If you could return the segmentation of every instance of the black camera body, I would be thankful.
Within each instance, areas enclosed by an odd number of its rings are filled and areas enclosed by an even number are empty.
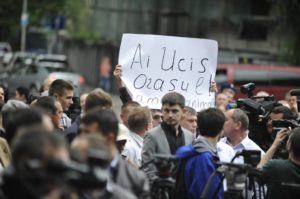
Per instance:
[[[268,121],[268,117],[274,108],[281,105],[275,100],[274,96],[253,96],[252,93],[255,88],[255,83],[249,83],[240,87],[242,93],[247,94],[248,98],[238,99],[234,105],[229,104],[228,108],[239,108],[243,110],[247,113],[249,120],[249,137],[261,147],[261,148],[266,149],[269,144],[265,141],[269,139],[269,135],[266,128],[266,125]]]
[[[63,188],[64,194],[68,194],[74,192],[79,192],[89,190],[101,190],[105,189],[108,182],[109,175],[109,171],[108,169],[110,161],[110,156],[102,151],[95,150],[93,151],[89,151],[88,156],[88,163],[82,163],[71,161],[66,163],[60,160],[52,159],[48,160],[46,164],[40,160],[30,159],[25,161],[25,166],[21,170],[17,170],[12,166],[3,173],[3,175],[1,187],[3,192],[7,198],[24,199],[22,198],[40,199],[46,193],[49,191],[47,186],[50,184],[50,189],[57,187]],[[16,191],[16,186],[18,186],[18,191]]]
[[[282,119],[284,120],[273,120],[272,123],[272,127],[274,128],[278,128],[282,129],[283,128],[288,128],[293,129],[299,127],[300,127],[300,121],[298,120],[286,120]]]
[[[153,199],[161,199],[170,198],[174,192],[175,184],[175,179],[173,178],[173,174],[175,166],[176,157],[172,155],[159,154],[155,154],[153,160],[149,162],[154,164],[158,171],[158,177],[152,182],[151,183],[151,194]]]
[[[248,98],[240,99],[238,99],[234,105],[228,104],[230,105],[226,108],[240,108],[244,110],[247,114],[249,118],[249,128],[250,132],[261,132],[265,130],[265,125],[267,121],[267,117],[269,114],[274,108],[275,107],[280,105],[274,98],[274,96],[252,96],[252,93],[255,88],[255,84],[253,83],[249,83],[240,87],[241,92],[248,95]]]
[[[255,85],[254,83],[249,83],[244,85],[243,84],[240,88],[240,90],[243,94],[247,94],[249,96],[247,97],[252,97],[253,93],[253,90],[254,92],[256,86]]]
[[[277,134],[281,129],[285,129],[292,130],[292,129],[300,127],[300,121],[295,119],[295,120],[290,119],[290,120],[283,119],[281,120],[272,120],[272,131],[271,135],[272,139],[276,139],[275,138]]]

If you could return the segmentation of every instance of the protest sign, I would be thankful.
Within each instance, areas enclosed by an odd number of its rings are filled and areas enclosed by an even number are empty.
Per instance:
[[[214,107],[214,100],[215,94],[210,91],[211,83],[214,79],[216,71],[218,46],[217,42],[212,40],[178,37],[152,35],[130,34],[123,34],[119,55],[119,64],[122,65],[122,79],[132,96],[133,100],[138,102],[143,106],[147,106],[150,108],[161,108],[161,99],[164,94],[174,91],[182,94],[186,100],[186,105],[192,107],[198,111],[210,107]]]

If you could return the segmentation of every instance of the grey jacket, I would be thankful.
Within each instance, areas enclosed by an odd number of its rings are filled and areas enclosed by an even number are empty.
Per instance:
[[[150,187],[149,182],[147,178],[144,173],[133,166],[131,165],[120,157],[116,166],[112,168],[111,166],[111,174],[112,180],[114,183],[127,190],[134,194],[137,198],[142,199],[151,197],[150,196]]]
[[[142,167],[143,169],[150,181],[152,181],[156,178],[157,174],[157,170],[153,164],[149,164],[145,165],[145,163],[147,163],[153,159],[153,154],[162,154],[171,155],[171,152],[169,144],[166,136],[161,126],[161,125],[149,130],[146,134],[144,138],[144,144],[142,150]],[[193,139],[193,134],[189,131],[183,128],[182,128],[184,139],[184,145],[186,145],[191,144],[194,138]]]

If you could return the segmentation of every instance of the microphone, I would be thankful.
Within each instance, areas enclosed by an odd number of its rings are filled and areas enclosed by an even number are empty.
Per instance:
[[[293,89],[290,91],[290,95],[293,96],[300,96],[300,89]]]

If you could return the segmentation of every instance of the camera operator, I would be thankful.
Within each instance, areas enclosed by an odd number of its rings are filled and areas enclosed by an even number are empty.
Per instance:
[[[284,106],[277,106],[279,107],[275,107],[269,115],[268,120],[266,126],[267,130],[267,134],[265,137],[264,143],[262,146],[263,149],[268,150],[269,148],[272,144],[276,136],[277,132],[277,131],[273,129],[273,127],[272,122],[275,120],[295,120],[296,118],[292,111],[288,108]],[[279,150],[276,151],[275,157],[277,158],[281,158],[286,159],[287,157],[287,152],[283,142],[280,147],[279,145]]]
[[[117,148],[116,141],[119,129],[118,128],[118,119],[116,115],[112,110],[102,109],[96,109],[89,112],[82,118],[80,126],[80,134],[96,134],[101,135],[105,138],[106,146],[109,150],[112,157],[112,161],[110,163],[110,172],[111,180],[118,185],[125,189],[130,191],[135,194],[139,198],[148,198],[149,192],[150,187],[147,179],[144,173],[138,170],[132,165],[123,159],[119,153]]]
[[[90,135],[82,135],[74,139],[71,146],[80,161],[89,164],[90,167],[104,171],[108,177],[109,169],[109,165],[112,158],[106,145],[105,140],[101,135],[92,134]],[[85,199],[95,199],[93,198],[100,199],[137,199],[132,193],[110,181],[109,178],[106,178],[102,177],[104,182],[103,185],[99,184],[99,186],[92,189],[91,188],[87,189],[83,189],[80,193],[80,198]]]
[[[210,176],[216,169],[216,165],[214,164],[214,160],[219,160],[216,147],[218,140],[221,135],[225,120],[225,116],[220,110],[213,108],[209,108],[199,113],[197,119],[198,126],[200,133],[197,139],[193,141],[191,145],[184,146],[178,149],[176,153],[177,158],[182,159],[182,161],[179,167],[177,177],[175,198],[181,199],[190,198],[200,198],[200,194],[201,195]],[[213,190],[216,189],[220,179],[219,177],[215,178],[211,187],[208,194],[208,198],[222,198],[223,188],[219,189],[219,190],[216,196],[213,196]]]
[[[273,132],[272,121],[275,120],[282,120],[280,119],[291,120],[296,119],[295,116],[292,111],[288,108],[284,106],[277,106],[279,107],[275,107],[269,115],[268,121],[267,124],[267,131],[271,136],[272,130]]]
[[[13,141],[12,150],[12,165],[7,169],[5,171],[2,177],[2,181],[1,188],[6,198],[22,199],[25,198],[37,199],[44,198],[55,195],[60,195],[63,185],[63,181],[60,176],[49,175],[46,168],[49,162],[54,159],[64,162],[69,162],[69,154],[66,143],[61,134],[50,132],[39,126],[24,129],[24,132],[20,132]],[[57,199],[61,197],[53,197]]]
[[[299,197],[300,191],[300,128],[296,128],[289,133],[285,128],[277,133],[276,138],[270,148],[262,158],[258,166],[261,170],[261,180],[266,184],[268,188],[267,193],[267,198],[295,198]],[[273,156],[275,152],[288,134],[290,135],[286,145],[288,152],[288,159],[284,160],[270,160]]]

